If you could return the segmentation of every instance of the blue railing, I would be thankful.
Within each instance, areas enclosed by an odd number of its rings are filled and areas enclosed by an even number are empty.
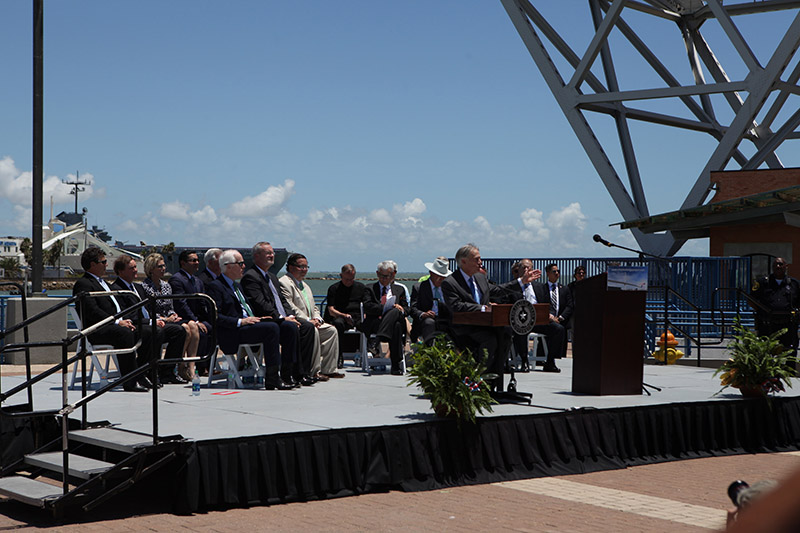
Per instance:
[[[648,266],[648,280],[646,341],[649,351],[654,351],[657,332],[663,323],[664,305],[664,287],[668,286],[702,310],[700,332],[703,336],[720,337],[719,327],[711,319],[711,309],[720,309],[725,315],[724,324],[730,325],[734,316],[740,314],[745,325],[753,325],[753,312],[747,304],[739,301],[730,293],[714,294],[718,287],[737,287],[748,293],[751,283],[751,267],[749,258],[733,257],[679,257],[665,260],[630,258],[589,258],[531,258],[535,268],[543,269],[549,262],[558,264],[562,273],[560,281],[565,285],[572,281],[573,270],[580,265],[587,269],[587,277],[605,272],[610,265],[629,266]],[[485,258],[483,262],[489,278],[498,283],[504,283],[511,280],[511,265],[520,258]],[[696,314],[675,298],[669,301],[668,312],[671,321],[686,325],[687,330],[696,333]],[[6,329],[7,301],[15,296],[0,296],[0,328]],[[321,307],[325,299],[325,295],[314,295],[315,301]],[[455,261],[450,259],[450,269],[456,269]],[[75,324],[68,324],[69,329]],[[48,296],[57,298],[62,296]]]

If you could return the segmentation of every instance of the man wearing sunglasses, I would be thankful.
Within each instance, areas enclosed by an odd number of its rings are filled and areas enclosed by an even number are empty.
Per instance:
[[[81,265],[85,272],[83,276],[76,281],[73,287],[73,295],[88,292],[109,292],[111,287],[102,279],[106,272],[107,260],[105,254],[99,247],[89,247],[81,254]],[[113,322],[105,325],[87,337],[92,344],[106,344],[118,348],[130,348],[136,344],[139,333],[134,323],[128,319],[118,318]],[[122,311],[124,303],[113,296],[113,295],[96,297],[86,296],[76,306],[84,329],[89,327]],[[152,347],[150,342],[143,342],[136,353],[120,354],[117,357],[121,376],[125,376],[149,361]],[[126,382],[123,387],[126,392],[145,392],[151,385],[144,375],[138,382]]]

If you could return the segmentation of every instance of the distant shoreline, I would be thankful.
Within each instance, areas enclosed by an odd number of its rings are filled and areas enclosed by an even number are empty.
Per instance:
[[[46,292],[53,291],[71,291],[74,284],[79,277],[74,278],[50,279],[42,280],[43,288]],[[419,277],[423,276],[426,273],[407,273],[398,275],[396,281],[407,285],[412,284],[418,281]],[[339,281],[339,276],[337,273],[335,278],[315,273],[315,275],[306,277],[306,281],[311,281],[332,284]],[[357,276],[357,281],[368,284],[377,281],[377,277],[365,277]],[[18,283],[25,283],[22,279],[7,279],[0,279],[0,281]],[[10,287],[0,287],[0,293],[5,293],[9,292]],[[112,279],[116,276],[111,275],[105,277],[107,279]]]

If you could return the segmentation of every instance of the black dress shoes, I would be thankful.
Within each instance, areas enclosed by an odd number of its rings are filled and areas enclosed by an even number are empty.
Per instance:
[[[154,386],[148,376],[141,376],[138,381],[139,385],[148,389],[152,389]],[[161,381],[157,381],[156,386],[160,389],[163,385],[159,382]]]
[[[543,372],[559,373],[562,371],[557,366],[553,365],[547,365],[542,368]]]
[[[129,392],[147,392],[148,389],[139,385],[138,383],[126,383],[123,387],[124,391]]]
[[[299,383],[303,386],[312,386],[315,382],[313,379],[308,376],[302,376],[299,381]]]
[[[529,373],[530,371],[530,367],[528,362],[524,362],[521,366],[519,371],[523,373]]]
[[[277,382],[265,382],[265,390],[291,390],[295,387],[286,383],[279,379]]]
[[[402,369],[398,368],[392,368],[391,370],[391,374],[393,375],[397,375],[402,376],[403,374],[403,373]]]

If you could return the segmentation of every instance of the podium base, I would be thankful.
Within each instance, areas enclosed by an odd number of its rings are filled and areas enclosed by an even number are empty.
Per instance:
[[[530,405],[533,394],[529,393],[514,391],[493,391],[491,394],[492,398],[500,404],[508,404],[513,403],[517,404],[524,403]]]

